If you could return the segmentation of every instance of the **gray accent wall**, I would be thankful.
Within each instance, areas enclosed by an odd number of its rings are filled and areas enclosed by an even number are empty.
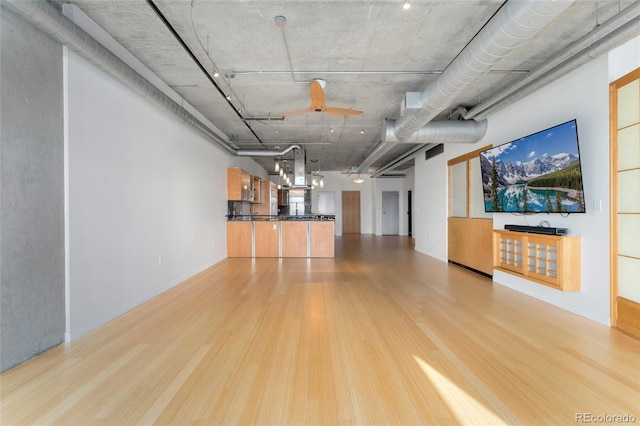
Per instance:
[[[65,329],[64,173],[63,97],[63,55],[62,46],[6,9],[0,7],[0,246],[0,371],[4,371],[63,342]]]

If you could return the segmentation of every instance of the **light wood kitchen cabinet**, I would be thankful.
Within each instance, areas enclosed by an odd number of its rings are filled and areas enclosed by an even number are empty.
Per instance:
[[[254,221],[254,233],[255,257],[279,257],[279,253],[280,221]]]
[[[270,196],[271,192],[271,187],[275,188],[275,184],[267,180],[261,180],[260,183],[261,188],[260,193],[260,201],[254,203],[253,210],[254,213],[260,215],[271,215],[277,213],[277,212],[272,213],[271,210]]]
[[[227,224],[227,257],[253,257],[253,248],[252,221],[229,221]]]
[[[254,194],[253,189],[253,180],[250,174],[242,169],[238,168],[227,168],[227,200],[232,201],[239,201],[252,202]]]
[[[307,251],[308,235],[308,221],[282,221],[281,223],[282,231],[282,257],[307,257],[308,255]]]
[[[310,257],[334,257],[334,221],[309,221]]]

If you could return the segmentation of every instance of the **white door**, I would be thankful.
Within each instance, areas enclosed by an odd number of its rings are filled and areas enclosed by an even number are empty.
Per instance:
[[[382,235],[399,235],[399,191],[382,191]]]

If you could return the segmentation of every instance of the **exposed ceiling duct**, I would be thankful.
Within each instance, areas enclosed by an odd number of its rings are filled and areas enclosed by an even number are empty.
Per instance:
[[[228,140],[222,137],[159,89],[139,73],[66,17],[46,1],[30,0],[2,0],[2,7],[7,7],[56,40],[120,81],[144,98],[171,114],[181,121],[198,130],[208,138],[224,148],[230,153],[237,156],[281,156],[294,149],[302,150],[301,145],[291,145],[283,150],[240,150],[233,147]]]
[[[635,2],[597,27],[580,39],[573,43],[553,58],[507,87],[499,93],[467,111],[462,115],[466,119],[483,119],[492,113],[504,108],[570,71],[589,61],[597,58],[614,48],[640,34],[640,2]]]
[[[302,146],[297,144],[292,144],[281,150],[276,149],[274,150],[235,150],[234,153],[237,156],[260,157],[276,157],[283,156],[291,151],[295,149],[303,152]]]
[[[452,62],[437,79],[431,82],[419,95],[416,108],[404,108],[403,113],[390,130],[387,125],[383,134],[387,140],[408,141],[411,137],[418,143],[427,143],[431,141],[422,141],[413,135],[444,110],[452,105],[457,96],[485,75],[503,59],[530,39],[541,29],[571,5],[576,0],[556,0],[552,1],[524,0],[515,2],[507,2]],[[394,147],[383,140],[371,152],[357,168],[358,172],[363,172],[382,155]],[[462,125],[463,121],[452,121],[451,129]]]
[[[382,143],[404,143],[419,144],[432,143],[436,144],[443,143],[474,143],[483,138],[487,130],[487,121],[461,120],[437,121],[433,121],[420,128],[406,139],[402,140],[398,139],[395,132],[394,121],[386,119],[382,134]]]
[[[468,88],[487,73],[507,56],[530,39],[541,29],[571,5],[576,0],[558,0],[552,1],[524,0],[515,2],[508,1],[451,63],[438,78],[429,84],[421,93],[422,108],[405,110],[404,114],[395,122],[395,134],[399,141],[408,139],[415,132],[451,105],[457,95]]]

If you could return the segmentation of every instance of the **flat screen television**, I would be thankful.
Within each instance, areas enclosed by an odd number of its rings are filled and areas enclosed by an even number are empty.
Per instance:
[[[481,152],[480,157],[485,212],[505,212],[526,214],[531,213],[585,213],[585,206],[578,140],[577,122],[575,119]]]

